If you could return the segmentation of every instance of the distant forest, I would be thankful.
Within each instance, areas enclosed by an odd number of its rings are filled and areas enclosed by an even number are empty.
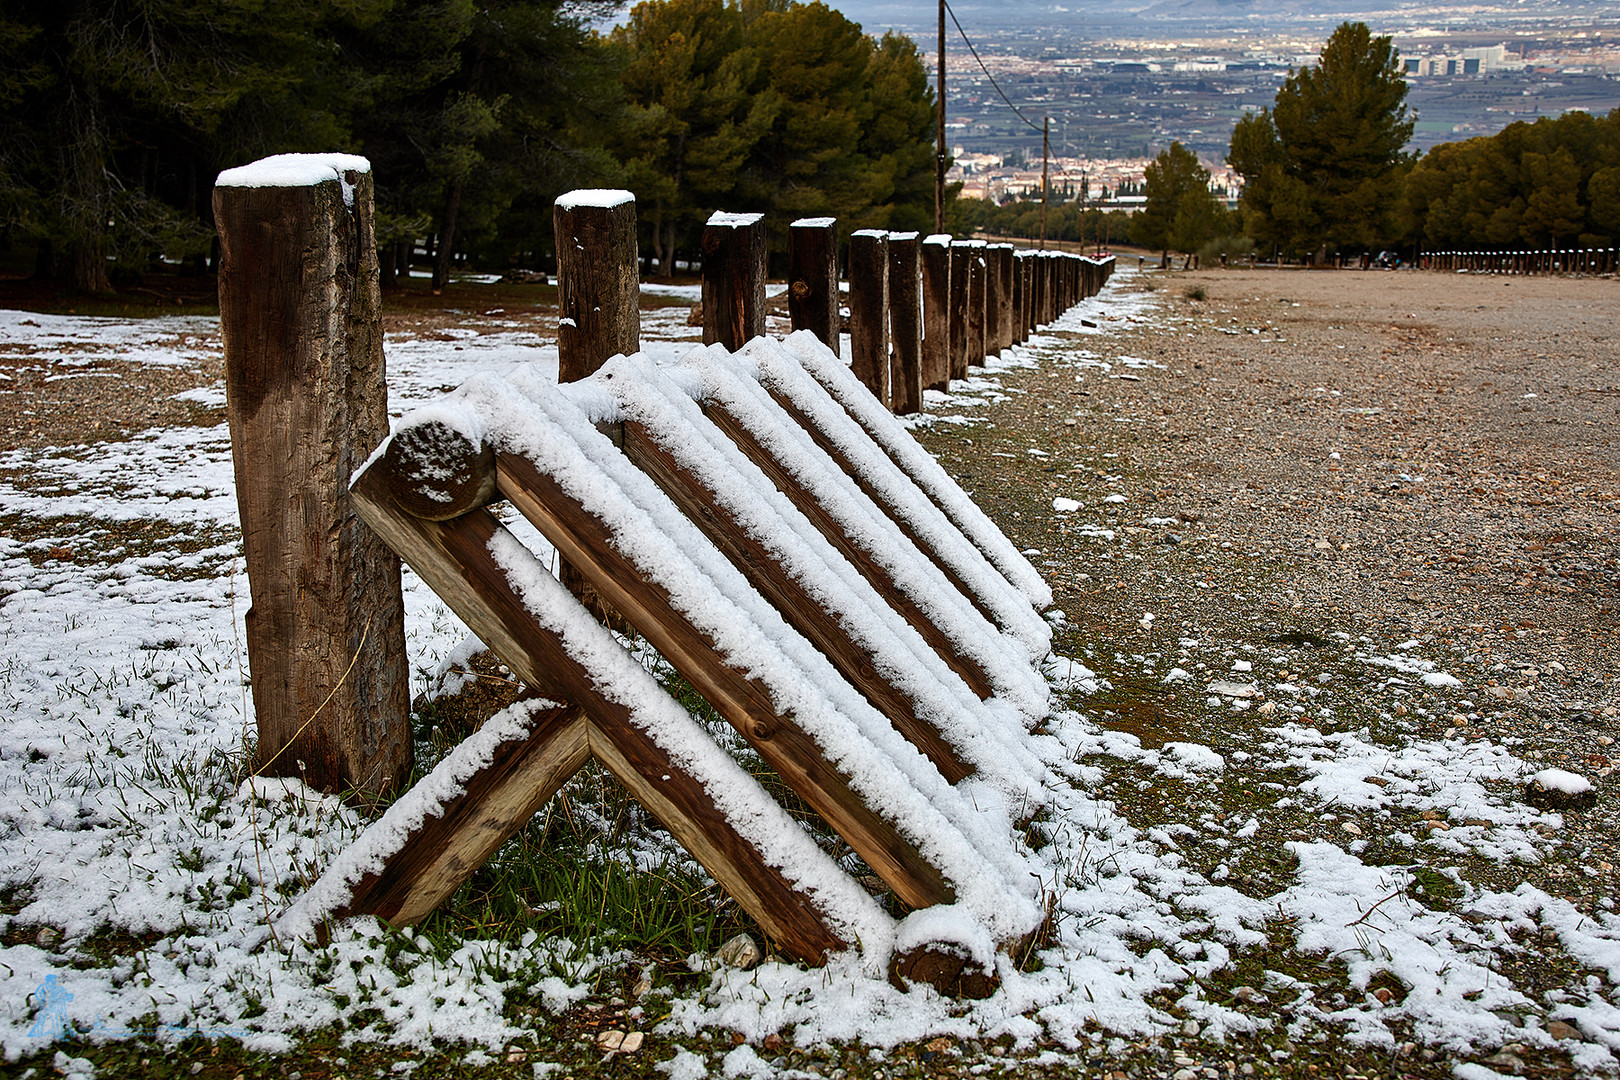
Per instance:
[[[271,4],[200,0],[10,0],[0,21],[0,249],[31,253],[36,274],[99,293],[165,264],[205,273],[216,251],[209,196],[217,172],[273,153],[351,151],[372,160],[385,277],[399,271],[425,238],[437,286],[459,260],[492,270],[551,265],[551,202],[574,187],[623,187],[635,192],[648,271],[665,276],[694,251],[701,224],[713,209],[766,212],[779,259],[788,222],[799,216],[837,216],[842,228],[931,229],[933,220],[935,94],[913,41],[891,33],[877,39],[824,3],[792,0],[645,0],[615,29],[595,31],[619,11],[615,0],[289,0]],[[1245,152],[1275,176],[1262,214],[1252,179],[1242,217],[1199,209],[1197,230],[1142,222],[1054,196],[1045,213],[1049,239],[1241,247],[1246,238],[1298,253],[1332,243],[1458,247],[1614,243],[1620,236],[1620,112],[1542,120],[1398,161],[1394,186],[1378,188],[1376,230],[1343,230],[1304,213],[1318,180],[1291,178],[1271,143]],[[1039,236],[1041,206],[953,200],[947,229]]]
[[[489,268],[550,264],[552,201],[578,187],[627,187],[638,195],[643,251],[666,273],[679,252],[694,253],[697,230],[712,209],[767,212],[779,235],[793,216],[836,215],[844,228],[930,228],[933,215],[934,97],[916,48],[905,36],[872,37],[825,4],[777,0],[648,0],[611,32],[594,31],[620,9],[612,0],[297,0],[267,4],[188,0],[12,0],[0,15],[0,246],[35,248],[35,271],[98,293],[165,260],[201,271],[212,257],[211,188],[218,171],[276,153],[346,151],[370,158],[376,179],[379,240],[387,274],[414,239],[428,237],[439,284],[458,255]]]

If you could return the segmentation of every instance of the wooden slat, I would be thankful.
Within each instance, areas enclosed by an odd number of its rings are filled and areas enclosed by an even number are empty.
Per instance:
[[[548,696],[580,705],[599,733],[592,736],[593,751],[603,750],[604,763],[617,774],[635,762],[646,766],[662,797],[642,801],[721,885],[792,954],[817,964],[829,953],[849,946],[827,926],[814,904],[729,823],[696,779],[692,778],[634,723],[628,707],[603,695],[593,674],[538,625],[490,553],[490,540],[505,531],[487,510],[476,510],[451,521],[435,523],[413,518],[399,510],[374,478],[364,473],[353,490],[357,511],[454,611],[529,686]],[[648,794],[643,783],[638,798]]]
[[[668,594],[615,548],[605,525],[527,458],[497,451],[497,487],[596,588],[753,746],[773,769],[837,831],[908,906],[921,907],[950,900],[954,893],[947,882],[895,825],[873,812],[849,786],[849,779],[828,762],[812,738],[787,716],[779,715],[766,689],[722,661],[715,646],[674,604]]]
[[[678,455],[659,445],[643,425],[626,421],[624,451],[631,461],[648,474],[766,599],[772,603],[788,623],[815,645],[851,684],[913,744],[925,753],[950,783],[957,783],[973,772],[932,724],[918,716],[913,700],[878,674],[876,657],[848,636],[836,617],[826,611],[799,578],[783,567],[716,496],[678,460]]]
[[[973,658],[963,655],[952,640],[940,630],[876,558],[874,553],[859,545],[849,533],[759,441],[739,420],[719,406],[710,405],[705,409],[708,416],[748,458],[761,468],[774,484],[835,548],[839,550],[907,622],[917,629],[927,643],[967,684],[980,699],[988,699],[995,692],[987,672]]]
[[[551,707],[534,723],[527,738],[513,740],[499,746],[489,765],[463,784],[464,794],[448,802],[439,816],[428,816],[376,873],[367,874],[353,887],[349,903],[333,912],[333,919],[359,914],[372,914],[396,926],[413,924],[432,912],[497,851],[504,842],[521,829],[589,758],[588,723],[578,706]]]
[[[973,605],[985,618],[1005,632],[1010,628],[998,618],[992,606],[964,580],[952,561],[928,542],[909,524],[904,514],[867,480],[843,452],[797,404],[778,390],[769,388],[772,397],[810,436],[817,446],[833,460],[869,498],[886,512],[905,536],[944,573],[947,578]]]

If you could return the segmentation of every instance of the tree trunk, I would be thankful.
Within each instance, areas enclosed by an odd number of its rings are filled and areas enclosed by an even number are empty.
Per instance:
[[[446,285],[453,255],[455,234],[464,185],[464,178],[458,177],[452,182],[440,224],[438,246],[435,258],[431,287],[433,294],[441,294]]]

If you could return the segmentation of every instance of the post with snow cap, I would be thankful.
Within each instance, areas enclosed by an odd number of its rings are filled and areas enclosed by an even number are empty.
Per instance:
[[[951,238],[949,234],[932,234],[924,240],[921,248],[923,315],[923,343],[922,380],[925,388],[947,391],[950,377],[950,332]]]
[[[702,239],[702,340],[705,345],[717,343],[734,352],[752,338],[765,336],[765,292],[767,241],[763,215],[716,212],[707,220]]]
[[[887,407],[890,400],[888,343],[888,287],[887,278],[888,238],[885,232],[877,230],[861,230],[851,234],[849,255],[851,369],[858,379]]]
[[[573,382],[592,374],[614,355],[631,355],[639,349],[639,284],[637,231],[634,195],[624,190],[574,190],[555,201],[553,218],[557,260],[559,318],[559,382]]]
[[[896,414],[911,415],[922,411],[922,325],[919,238],[916,232],[891,232],[888,237],[889,321],[891,342],[890,389],[892,409]]]
[[[251,602],[245,624],[258,736],[254,768],[260,774],[296,777],[325,792],[379,792],[405,782],[412,765],[412,746],[399,558],[354,515],[347,488],[351,476],[388,433],[378,265],[373,218],[373,179],[366,159],[347,155],[280,155],[219,174],[212,199],[221,245],[219,292],[229,427]]]
[[[984,241],[970,241],[968,265],[969,276],[968,293],[968,309],[966,330],[968,344],[966,361],[969,366],[983,366],[986,357],[987,267],[986,253],[987,245]]]
[[[950,359],[947,377],[952,379],[963,378],[967,375],[968,357],[968,310],[970,298],[970,283],[971,241],[953,240],[950,244],[949,354]]]
[[[790,259],[788,300],[790,323],[793,330],[808,330],[829,347],[835,356],[841,354],[841,330],[836,219],[824,217],[797,219],[790,225]]]

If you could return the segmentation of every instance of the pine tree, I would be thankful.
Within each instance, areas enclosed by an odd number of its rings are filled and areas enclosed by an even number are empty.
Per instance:
[[[1291,74],[1277,93],[1273,108],[1243,118],[1235,127],[1228,161],[1245,179],[1243,203],[1247,231],[1264,245],[1277,245],[1293,253],[1350,245],[1374,247],[1397,234],[1401,180],[1411,161],[1404,149],[1416,125],[1405,104],[1407,90],[1390,37],[1372,37],[1365,23],[1342,23],[1324,46],[1318,63]]]
[[[1187,252],[1194,251],[1219,234],[1223,212],[1209,188],[1210,173],[1190,150],[1177,141],[1159,154],[1145,169],[1144,183],[1147,202],[1132,228],[1133,241],[1146,247]]]

